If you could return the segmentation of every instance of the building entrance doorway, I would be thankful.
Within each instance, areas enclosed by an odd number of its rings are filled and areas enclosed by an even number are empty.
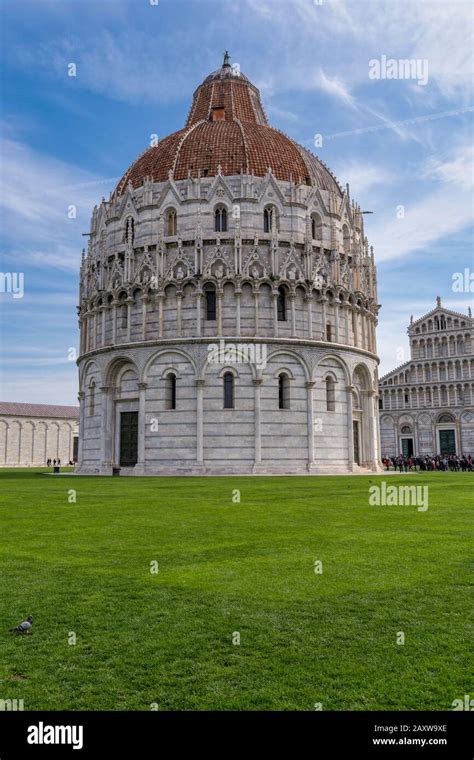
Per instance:
[[[125,467],[132,467],[137,464],[138,452],[138,412],[120,412],[120,466]]]
[[[440,453],[442,456],[447,455],[452,455],[456,454],[455,430],[451,429],[447,429],[443,430],[439,430],[439,441]]]
[[[414,452],[414,445],[413,438],[402,438],[401,441],[402,455],[405,457],[412,457]]]

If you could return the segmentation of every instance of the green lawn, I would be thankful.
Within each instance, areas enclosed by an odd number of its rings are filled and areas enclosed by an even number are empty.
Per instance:
[[[468,563],[474,474],[438,473],[361,477],[96,478],[82,477],[46,477],[37,470],[0,470],[0,699],[24,699],[25,710],[62,709],[149,710],[152,702],[162,710],[313,710],[316,702],[325,710],[451,709],[452,701],[474,691],[468,680]],[[368,486],[384,479],[390,484],[429,484],[429,509],[424,513],[411,506],[369,507]],[[31,612],[35,619],[32,636],[16,636],[6,631]],[[68,489],[77,489],[77,503],[68,503]],[[231,501],[234,488],[241,490],[241,503]],[[323,574],[315,573],[315,560],[323,561]],[[405,633],[405,645],[397,645],[397,632]],[[149,572],[152,561],[160,563],[157,575]],[[233,632],[240,632],[240,646],[232,643]],[[67,642],[71,631],[78,637],[75,646]]]

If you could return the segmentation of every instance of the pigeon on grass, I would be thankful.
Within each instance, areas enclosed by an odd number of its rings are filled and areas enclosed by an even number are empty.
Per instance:
[[[21,623],[17,626],[9,630],[9,632],[13,632],[21,634],[25,633],[28,634],[32,626],[33,618],[30,614],[26,620]]]

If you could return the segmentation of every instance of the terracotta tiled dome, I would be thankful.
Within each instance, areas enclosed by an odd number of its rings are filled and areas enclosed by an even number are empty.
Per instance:
[[[215,176],[219,171],[228,176],[237,175],[243,172],[263,177],[270,168],[278,180],[303,183],[341,194],[341,189],[332,174],[315,156],[281,132],[269,126],[260,98],[260,93],[247,77],[230,65],[226,56],[223,66],[205,79],[195,92],[188,119],[184,128],[166,137],[143,153],[131,166],[117,185],[116,193],[121,194],[130,182],[134,188],[141,185],[146,177],[158,182],[165,181],[171,171],[175,180],[191,177]]]

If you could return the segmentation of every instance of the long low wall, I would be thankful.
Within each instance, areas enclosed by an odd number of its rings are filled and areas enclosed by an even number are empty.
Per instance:
[[[48,458],[55,459],[60,459],[62,464],[66,464],[74,458],[74,439],[78,437],[78,420],[25,418],[19,417],[1,416],[0,421],[0,467],[31,466],[44,466]]]

